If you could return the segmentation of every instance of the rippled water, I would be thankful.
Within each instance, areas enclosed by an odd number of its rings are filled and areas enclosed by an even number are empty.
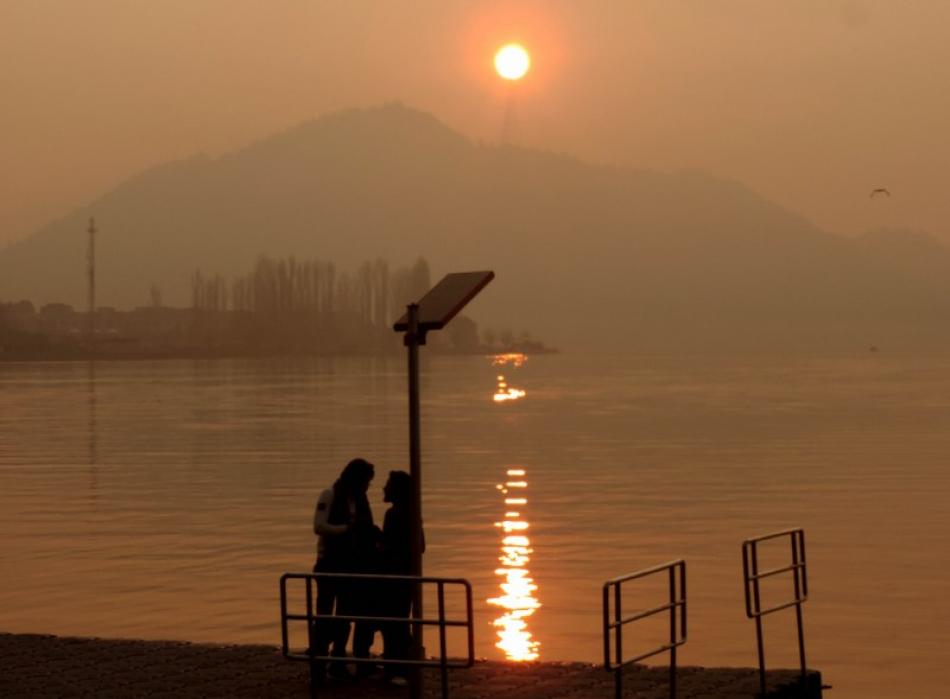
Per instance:
[[[423,366],[423,453],[428,573],[465,576],[475,585],[478,655],[503,658],[504,605],[492,604],[509,590],[541,606],[520,617],[540,659],[600,659],[600,587],[607,578],[683,556],[688,561],[689,636],[681,661],[701,665],[753,665],[755,660],[754,626],[743,614],[740,544],[745,537],[795,525],[807,530],[810,599],[804,609],[809,664],[822,670],[836,697],[932,697],[944,694],[939,668],[950,636],[950,602],[946,593],[950,568],[950,358],[877,355],[849,357],[711,358],[540,356],[501,369],[482,357],[426,359]],[[0,630],[216,641],[278,643],[277,579],[284,570],[309,570],[315,549],[310,527],[314,500],[351,456],[362,455],[376,463],[378,476],[407,464],[405,369],[402,360],[303,360],[0,364]],[[769,663],[795,666],[794,614],[766,619]],[[521,470],[527,503],[513,510],[500,490]],[[526,536],[529,561],[521,561],[504,538]],[[379,476],[370,494],[378,521],[384,513]],[[498,401],[499,378],[525,396]],[[646,627],[628,642],[631,652],[659,631]],[[642,606],[652,606],[659,591],[645,587]]]

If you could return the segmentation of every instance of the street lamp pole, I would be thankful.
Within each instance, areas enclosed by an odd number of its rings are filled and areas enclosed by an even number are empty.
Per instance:
[[[410,472],[413,488],[410,510],[410,532],[411,538],[410,553],[411,575],[422,576],[422,515],[420,410],[419,387],[419,347],[425,336],[420,337],[419,322],[419,305],[414,303],[407,306],[408,328],[405,337],[408,359],[409,434]],[[412,626],[412,640],[411,657],[416,660],[424,660],[423,625],[415,622]],[[420,666],[413,666],[410,675],[410,699],[423,699],[423,678]],[[418,620],[423,618],[422,583],[412,585],[412,618]]]
[[[409,304],[405,315],[394,323],[394,331],[404,332],[404,343],[407,348],[408,365],[410,475],[413,482],[412,501],[410,505],[411,531],[410,553],[411,575],[420,578],[423,573],[422,484],[420,427],[419,346],[424,345],[428,331],[441,329],[494,278],[494,273],[489,271],[448,274],[417,303]],[[421,661],[425,659],[423,636],[423,607],[422,582],[412,584],[412,646],[410,652],[411,659]],[[412,665],[410,676],[410,699],[423,699],[423,677],[420,665]]]

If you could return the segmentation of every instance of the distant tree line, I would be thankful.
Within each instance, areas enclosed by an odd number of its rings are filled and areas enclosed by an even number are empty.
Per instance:
[[[313,351],[372,352],[399,346],[391,325],[408,303],[422,296],[431,286],[430,268],[426,260],[420,257],[412,266],[391,269],[386,260],[365,261],[353,272],[339,270],[334,263],[320,260],[299,260],[295,257],[280,259],[261,256],[250,271],[230,281],[218,274],[208,275],[198,268],[191,278],[192,334],[204,342],[248,345],[260,348],[305,348]]]

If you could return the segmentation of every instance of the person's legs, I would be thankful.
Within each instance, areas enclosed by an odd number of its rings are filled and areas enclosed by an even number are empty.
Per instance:
[[[408,623],[393,621],[383,623],[384,656],[387,660],[404,659],[408,657],[411,641],[410,627]],[[384,600],[384,616],[400,619],[406,619],[410,616],[411,604],[411,589],[406,583],[396,582],[389,584]],[[385,669],[387,678],[399,676],[404,677],[407,673],[407,666],[395,664],[386,664]]]
[[[370,649],[373,643],[377,624],[369,622],[359,622],[354,626],[353,656],[359,658],[370,658]],[[357,665],[357,674],[362,676],[371,675],[378,666],[366,663],[361,663]]]
[[[337,657],[345,658],[347,656],[346,647],[349,639],[351,622],[347,620],[334,620],[332,628],[332,640],[331,655]],[[338,588],[336,594],[336,615],[344,615],[350,613],[341,602],[343,596]]]
[[[342,593],[341,606],[348,611],[342,613],[358,616],[378,616],[378,610],[374,597],[374,583],[363,580],[353,581]],[[353,656],[359,658],[369,658],[370,652],[378,626],[376,622],[361,621],[354,622],[353,639]],[[356,665],[357,674],[365,676],[372,673],[373,667],[365,662]]]
[[[321,618],[315,619],[310,630],[310,646],[315,656],[327,656],[329,652],[329,646],[333,635],[334,621],[327,617],[333,614],[336,597],[336,587],[332,579],[317,578],[316,614]],[[326,666],[325,661],[318,661],[314,663],[316,672],[320,677],[325,672]],[[323,572],[324,565],[319,560],[314,567],[314,572]]]
[[[312,637],[316,655],[326,656],[330,655],[345,658],[350,625],[347,621],[330,618],[321,618],[315,622],[315,628]],[[317,593],[316,612],[322,617],[329,617],[335,614],[344,614],[341,602],[346,581],[334,578],[319,578],[317,582]],[[346,674],[346,667],[341,663],[333,662],[328,670],[335,675]],[[336,572],[321,561],[314,568],[315,572]]]
[[[329,674],[339,677],[349,677],[349,672],[343,659],[347,657],[346,648],[350,632],[351,622],[346,620],[334,620],[332,628],[332,645],[330,651],[330,655],[342,660],[332,662],[329,668]],[[336,581],[337,586],[336,593],[336,615],[350,614],[343,603],[344,594],[342,589],[345,585],[346,581]]]

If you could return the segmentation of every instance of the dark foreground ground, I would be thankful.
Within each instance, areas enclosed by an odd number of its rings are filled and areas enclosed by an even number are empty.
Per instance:
[[[266,646],[227,646],[169,642],[67,638],[42,635],[0,634],[0,697],[147,697],[190,698],[207,697],[288,698],[308,696],[308,664],[284,660],[277,648]],[[580,663],[555,663],[513,664],[485,661],[470,669],[450,671],[450,696],[454,699],[613,699],[613,677],[598,666]],[[678,670],[678,698],[751,699],[758,691],[758,674],[752,669],[683,667]],[[633,666],[625,676],[625,696],[651,699],[668,697],[668,669]],[[373,679],[332,683],[320,692],[321,699],[406,697],[406,689],[395,689]],[[804,696],[790,690],[797,673],[785,671],[769,672],[769,686],[776,698]],[[427,675],[427,697],[439,697],[439,674],[435,672]],[[820,689],[807,696],[820,697]]]

